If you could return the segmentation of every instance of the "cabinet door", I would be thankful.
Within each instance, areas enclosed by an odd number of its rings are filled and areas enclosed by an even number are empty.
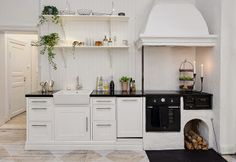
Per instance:
[[[52,127],[50,122],[29,122],[28,127],[28,140],[31,142],[41,142],[52,141]]]
[[[115,141],[116,139],[116,132],[115,121],[94,121],[93,124],[93,140],[96,141]]]
[[[117,98],[117,117],[118,137],[142,137],[142,98]]]
[[[90,140],[90,131],[89,125],[90,121],[89,114],[89,107],[56,107],[55,110],[55,139],[61,141],[85,141]]]

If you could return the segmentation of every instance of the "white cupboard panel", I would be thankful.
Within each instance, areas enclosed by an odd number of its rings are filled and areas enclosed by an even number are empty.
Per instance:
[[[29,141],[34,142],[42,142],[51,141],[52,139],[52,126],[50,122],[30,122],[28,128],[29,137],[28,135]]]
[[[93,105],[93,120],[115,120],[115,105]]]
[[[85,141],[90,140],[90,129],[89,122],[90,124],[89,111],[89,107],[56,107],[55,110],[55,140],[64,141]]]
[[[93,140],[96,141],[115,141],[116,139],[116,130],[115,121],[94,121],[93,124]]]
[[[118,137],[142,137],[142,126],[143,128],[142,119],[142,98],[117,98],[117,123]]]

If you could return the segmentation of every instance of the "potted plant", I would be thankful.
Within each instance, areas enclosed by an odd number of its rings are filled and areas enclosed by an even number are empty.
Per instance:
[[[120,80],[121,84],[122,91],[128,91],[128,87],[130,78],[127,76],[122,76]]]
[[[35,42],[34,41],[31,45],[33,46],[42,47],[41,51],[40,49],[40,54],[44,55],[46,52],[47,51],[49,63],[50,63],[55,71],[57,68],[57,66],[55,62],[54,61],[55,56],[56,54],[54,53],[54,49],[55,45],[57,45],[60,39],[58,33],[50,33],[52,34],[42,36],[39,41]]]
[[[44,6],[44,8],[40,16],[39,17],[39,23],[40,25],[46,22],[49,22],[50,21],[56,24],[58,24],[62,25],[61,22],[61,20],[59,16],[58,17],[59,12],[57,8],[54,6]],[[44,15],[51,15],[51,17],[47,17]]]

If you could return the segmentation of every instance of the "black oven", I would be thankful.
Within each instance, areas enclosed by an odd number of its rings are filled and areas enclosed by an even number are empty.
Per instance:
[[[176,132],[180,131],[180,95],[170,94],[146,94],[146,132],[154,132],[165,131]]]

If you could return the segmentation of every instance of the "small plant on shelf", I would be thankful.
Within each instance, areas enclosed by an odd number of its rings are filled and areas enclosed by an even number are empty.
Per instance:
[[[178,78],[180,79],[178,80],[183,81],[193,81],[193,77],[189,76],[182,76]]]
[[[45,23],[48,22],[52,22],[56,24],[62,25],[60,17],[58,16],[59,12],[57,8],[54,6],[44,6],[44,8],[40,16],[39,17],[39,23],[40,25]],[[45,17],[45,15],[53,15],[50,17]]]
[[[121,84],[122,91],[128,91],[128,87],[130,79],[130,77],[126,76],[122,76],[120,80]]]
[[[56,33],[50,33],[52,34],[42,36],[39,41],[35,42],[34,41],[31,45],[33,46],[42,47],[41,51],[40,49],[40,54],[44,55],[47,51],[48,55],[48,58],[49,62],[52,66],[55,71],[57,68],[57,66],[55,62],[54,61],[55,56],[56,54],[54,52],[54,48],[58,43],[60,39],[58,34]]]

